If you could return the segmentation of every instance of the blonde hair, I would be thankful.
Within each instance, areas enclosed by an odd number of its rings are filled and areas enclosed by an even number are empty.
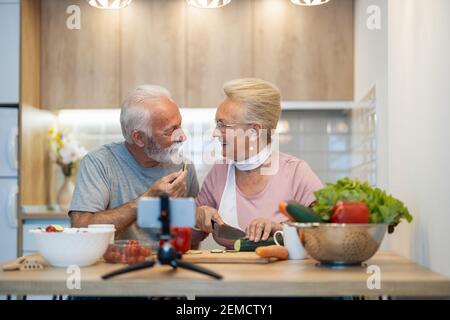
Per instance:
[[[268,130],[270,135],[270,131],[276,129],[281,113],[281,97],[279,89],[274,85],[269,82],[255,78],[244,78],[230,81],[224,84],[223,89],[224,92],[227,97],[244,105],[246,109],[244,117],[245,121],[251,123],[255,122],[261,124],[263,128]]]

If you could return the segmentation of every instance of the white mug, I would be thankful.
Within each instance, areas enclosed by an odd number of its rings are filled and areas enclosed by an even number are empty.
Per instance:
[[[279,230],[274,233],[274,240],[277,245],[282,246],[277,240],[277,235],[280,234],[283,236],[284,247],[288,250],[290,260],[298,260],[305,259],[305,252],[303,246],[300,241],[299,234],[298,236],[297,228],[290,226],[286,224],[283,224],[283,231]]]

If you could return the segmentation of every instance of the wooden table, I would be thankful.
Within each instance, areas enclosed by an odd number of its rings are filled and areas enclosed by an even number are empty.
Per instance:
[[[65,284],[69,276],[64,268],[50,268],[40,271],[26,271],[0,272],[0,294],[56,294],[84,296],[195,296],[268,296],[272,297],[305,296],[386,296],[450,297],[450,279],[419,266],[401,257],[388,253],[378,253],[372,260],[368,261],[367,265],[377,265],[381,271],[381,289],[370,290],[367,286],[367,280],[370,275],[365,267],[353,267],[345,269],[333,269],[316,266],[316,262],[311,259],[296,261],[283,261],[266,264],[207,264],[203,265],[223,275],[224,279],[219,281],[183,269],[173,270],[169,267],[159,265],[151,269],[143,270],[130,274],[123,275],[107,281],[100,279],[101,275],[121,267],[121,265],[107,264],[100,262],[91,267],[81,268],[81,290],[69,290]]]

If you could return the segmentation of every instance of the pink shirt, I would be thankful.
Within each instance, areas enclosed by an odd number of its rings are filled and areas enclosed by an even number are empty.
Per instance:
[[[273,221],[281,222],[287,220],[285,216],[279,212],[278,207],[279,203],[283,201],[294,200],[305,206],[309,206],[315,201],[315,197],[313,193],[322,187],[322,183],[306,162],[302,160],[286,154],[279,153],[279,167],[278,172],[274,175],[270,176],[266,186],[262,191],[257,194],[250,196],[244,194],[236,187],[237,206],[238,222],[241,229],[245,230],[246,226],[254,219],[260,217],[266,217]],[[221,164],[215,164],[207,176],[196,199],[197,206],[205,205],[218,209],[225,186],[228,169],[228,164],[219,163]]]

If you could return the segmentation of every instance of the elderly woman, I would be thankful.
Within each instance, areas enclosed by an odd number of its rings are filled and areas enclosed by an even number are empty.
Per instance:
[[[196,201],[197,205],[196,219],[197,229],[203,232],[202,238],[213,231],[213,223],[230,225],[245,231],[248,238],[253,241],[266,240],[273,232],[282,229],[281,223],[287,219],[278,211],[278,203],[287,200],[295,200],[305,206],[309,206],[315,201],[314,192],[322,187],[320,180],[306,162],[293,156],[278,152],[272,140],[281,112],[279,89],[270,83],[259,79],[238,79],[224,84],[225,99],[216,110],[216,126],[215,135],[221,143],[223,157],[228,161],[216,163],[206,177]],[[216,242],[221,242],[215,237]]]

